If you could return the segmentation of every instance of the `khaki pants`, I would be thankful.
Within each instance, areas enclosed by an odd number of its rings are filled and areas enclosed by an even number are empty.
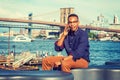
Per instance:
[[[88,63],[85,59],[81,58],[75,61],[73,59],[63,60],[61,64],[61,67],[62,71],[66,72],[70,72],[70,69],[73,68],[87,68],[88,67]],[[42,61],[42,70],[49,70],[53,69],[54,66],[55,68],[55,62],[57,62],[61,61],[64,57],[65,56],[48,56],[50,57],[43,58]]]

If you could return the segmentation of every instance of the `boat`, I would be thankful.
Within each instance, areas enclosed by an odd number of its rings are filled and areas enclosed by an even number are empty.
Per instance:
[[[15,42],[31,42],[34,41],[30,38],[26,36],[22,35],[18,35],[12,40]]]
[[[118,37],[114,37],[110,40],[117,42],[119,42],[120,40],[120,39],[116,38]]]

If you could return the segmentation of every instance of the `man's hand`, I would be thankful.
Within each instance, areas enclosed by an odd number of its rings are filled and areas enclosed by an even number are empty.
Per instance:
[[[68,24],[67,23],[64,29],[63,35],[65,36],[69,34],[68,33],[70,29]]]
[[[72,59],[73,57],[74,56],[70,55],[66,57],[65,56],[64,60]]]
[[[55,62],[55,67],[57,67],[62,64],[62,61],[66,60],[74,58],[72,57],[74,56],[70,55],[68,56],[61,60],[61,61]]]
[[[55,62],[55,67],[59,67],[57,66],[61,65],[61,62],[59,61],[60,62]]]
[[[65,38],[68,34],[70,27],[69,29],[69,25],[66,25],[64,29],[64,30],[60,36],[60,37],[57,43],[58,46],[62,46]]]

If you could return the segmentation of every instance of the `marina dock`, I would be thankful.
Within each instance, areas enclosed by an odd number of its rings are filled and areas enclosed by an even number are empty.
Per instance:
[[[37,55],[29,52],[24,52],[14,57],[13,54],[8,55],[7,57],[3,56],[0,56],[1,57],[0,62],[0,68],[6,70],[39,70],[39,67],[37,66],[41,65],[42,59],[43,58],[39,56],[35,56]]]

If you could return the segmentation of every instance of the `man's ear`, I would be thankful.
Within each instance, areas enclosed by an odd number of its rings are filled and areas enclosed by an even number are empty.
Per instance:
[[[80,25],[80,22],[78,20],[78,25]]]

